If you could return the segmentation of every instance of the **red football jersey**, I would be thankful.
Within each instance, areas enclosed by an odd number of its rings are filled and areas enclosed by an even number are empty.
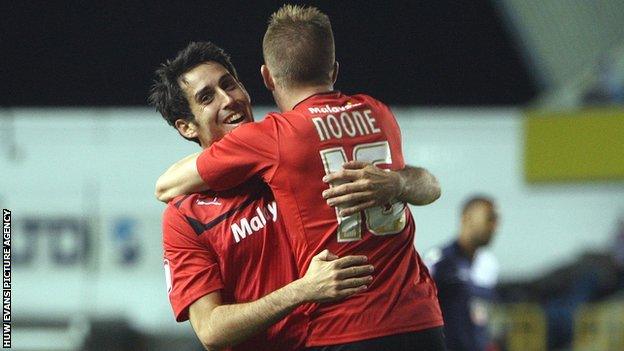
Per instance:
[[[163,215],[163,236],[164,258],[169,298],[177,321],[181,322],[189,318],[188,311],[191,304],[206,294],[219,290],[224,304],[248,302],[258,299],[284,286],[297,278],[295,262],[283,222],[283,214],[279,212],[271,191],[266,184],[257,179],[252,179],[234,190],[219,192],[205,192],[176,198],[169,203]],[[296,350],[304,346],[309,320],[303,312],[303,308],[299,308],[266,331],[237,346],[233,350]]]
[[[320,194],[329,186],[321,181],[324,175],[340,169],[343,163],[349,160],[369,161],[381,168],[398,170],[404,167],[399,126],[389,108],[380,102],[366,95],[346,96],[337,91],[312,96],[301,102],[291,111],[280,114],[271,112],[263,121],[241,126],[203,152],[197,162],[198,171],[210,188],[218,190],[231,188],[258,174],[269,184],[283,213],[301,276],[305,272],[311,258],[325,248],[340,256],[355,254],[364,254],[375,267],[374,280],[366,291],[338,303],[322,304],[312,314],[308,346],[331,345],[440,326],[443,322],[437,299],[435,286],[414,248],[415,225],[409,209],[402,203],[396,203],[391,206],[371,209],[355,215],[343,218],[337,215],[337,210],[328,206]]]

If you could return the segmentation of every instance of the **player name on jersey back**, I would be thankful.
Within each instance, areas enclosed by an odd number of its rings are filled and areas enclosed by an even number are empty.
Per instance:
[[[383,169],[398,170],[405,166],[401,145],[401,137],[399,127],[390,109],[382,103],[366,95],[345,95],[336,91],[315,94],[301,101],[290,111],[269,114],[265,119],[257,123],[249,123],[234,130],[201,154],[197,161],[198,172],[212,190],[224,190],[238,185],[252,177],[261,177],[270,187],[280,208],[278,221],[284,221],[289,248],[294,256],[299,277],[305,275],[312,257],[325,249],[340,257],[351,255],[365,255],[375,268],[374,278],[367,290],[339,302],[314,305],[308,313],[310,317],[306,346],[312,347],[346,343],[394,334],[421,330],[442,325],[442,319],[433,283],[426,270],[422,268],[414,247],[415,225],[409,210],[401,203],[396,205],[396,211],[379,208],[368,209],[348,218],[341,217],[334,207],[330,207],[321,194],[330,186],[322,181],[323,176],[341,169],[346,161],[359,161],[371,163]],[[258,239],[259,234],[252,234],[252,217],[258,217],[253,223],[258,227],[263,221],[253,208],[245,216],[249,229],[242,222],[242,217],[237,218],[238,231],[245,233],[246,238],[235,244],[238,248]],[[231,242],[235,240],[228,225]],[[267,219],[267,226],[274,223]]]
[[[329,114],[322,116],[311,118],[321,141],[323,141],[334,138],[337,139],[345,137],[353,137],[381,133],[381,129],[377,125],[377,121],[369,108],[361,111],[345,111],[338,114]],[[355,105],[355,104],[348,104],[344,106],[320,108],[315,107],[307,109],[310,111],[314,110],[333,111],[340,111]],[[359,106],[363,104],[357,104]]]

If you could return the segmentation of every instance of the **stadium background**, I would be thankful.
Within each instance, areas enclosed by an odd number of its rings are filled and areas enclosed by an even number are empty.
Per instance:
[[[258,72],[261,61],[261,40],[267,18],[282,2],[200,2],[154,2],[148,5],[131,2],[70,2],[60,5],[27,2],[3,5],[0,113],[0,206],[13,210],[13,347],[22,350],[141,350],[200,350],[188,324],[175,324],[166,296],[160,245],[160,214],[163,208],[153,197],[154,180],[170,163],[197,149],[180,138],[145,102],[154,69],[191,40],[212,40],[228,51],[253,99],[256,119],[273,108],[270,94],[262,86]],[[366,92],[391,104],[402,129],[407,163],[426,167],[439,177],[444,196],[431,206],[415,209],[418,251],[446,243],[456,234],[461,201],[474,192],[491,194],[498,202],[502,222],[491,250],[500,262],[502,284],[508,286],[544,276],[589,252],[609,253],[621,249],[616,238],[624,236],[624,34],[624,3],[618,0],[562,1],[479,0],[401,3],[313,2],[330,16],[334,28],[340,72],[337,88],[347,93]],[[577,309],[574,339],[568,347],[581,350],[624,350],[624,296],[621,288],[604,299]],[[509,349],[538,350],[547,348],[543,311],[536,305],[499,304],[495,328],[506,330],[504,341]]]

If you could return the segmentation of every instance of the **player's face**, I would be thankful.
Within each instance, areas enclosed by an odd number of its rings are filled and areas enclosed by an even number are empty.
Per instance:
[[[215,142],[240,125],[253,121],[250,103],[250,97],[240,82],[231,75],[227,69],[218,63],[210,61],[199,65],[181,76],[181,86],[187,97],[191,111],[195,117],[195,121],[190,123],[191,132],[195,132],[196,136],[190,136],[199,138],[202,146],[206,147]]]
[[[498,218],[496,210],[492,204],[486,203],[477,203],[469,212],[469,221],[472,228],[473,238],[476,246],[484,246],[489,244],[496,230]]]

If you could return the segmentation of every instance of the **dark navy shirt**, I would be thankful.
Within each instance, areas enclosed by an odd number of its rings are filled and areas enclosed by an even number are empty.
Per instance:
[[[427,254],[426,260],[430,266],[430,270],[438,288],[438,296],[444,319],[447,346],[450,351],[480,351],[485,349],[489,340],[487,329],[487,303],[494,299],[494,288],[477,285],[473,278],[473,261],[461,251],[457,240],[440,249],[435,249]]]

